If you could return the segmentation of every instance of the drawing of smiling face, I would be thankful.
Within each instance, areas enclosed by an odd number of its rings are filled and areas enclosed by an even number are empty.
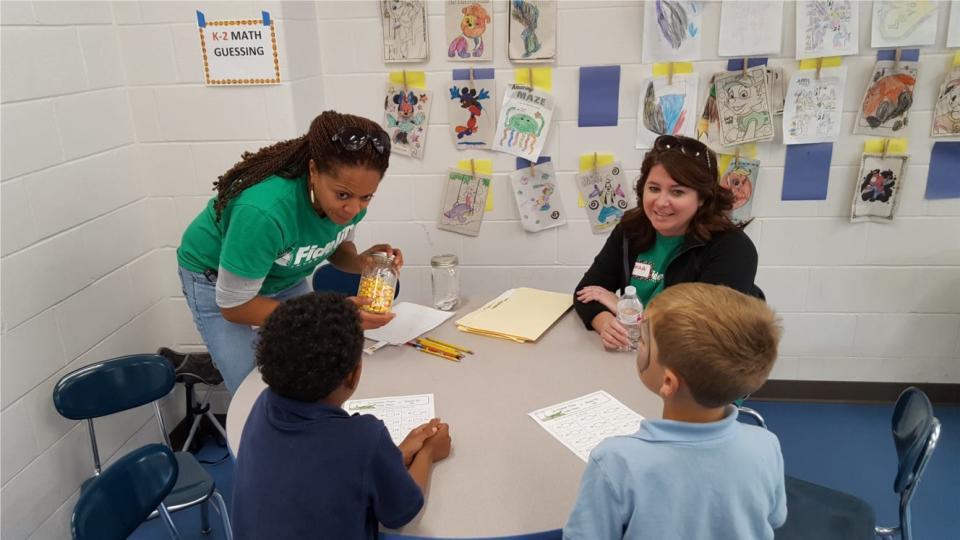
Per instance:
[[[727,88],[727,98],[728,106],[738,114],[743,114],[760,107],[762,103],[762,99],[757,92],[755,87],[748,86],[740,83],[734,83]]]
[[[942,107],[946,114],[952,121],[956,122],[960,121],[960,79],[956,79],[947,84],[947,88],[944,94],[939,101],[939,108]]]

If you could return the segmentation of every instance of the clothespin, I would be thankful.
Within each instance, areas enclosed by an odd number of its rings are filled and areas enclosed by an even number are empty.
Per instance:
[[[820,80],[821,71],[823,63],[823,58],[818,56],[817,60],[816,69],[816,74],[815,76],[816,80]]]
[[[403,84],[403,88],[404,94],[406,94],[408,90],[408,86],[406,70],[404,69],[402,72]]]
[[[470,159],[471,173],[472,180],[476,180],[475,160],[476,159],[472,158]]]
[[[473,66],[469,67],[469,85],[472,90],[475,86],[474,81],[474,72],[472,67]]]
[[[889,147],[890,139],[888,138],[884,138],[883,141],[881,158],[884,159],[888,156],[887,155]]]
[[[535,161],[531,160],[532,161],[528,161],[529,165],[530,175],[532,179],[535,179],[536,175],[535,165]]]
[[[599,177],[599,166],[598,153],[594,151],[594,163],[593,161],[594,167],[594,171]]]
[[[674,63],[669,61],[668,66],[668,86],[672,86],[673,75],[674,71]]]
[[[743,73],[743,75],[746,75],[748,68],[748,58],[746,55],[743,59],[742,69]]]
[[[739,145],[735,147],[734,162],[734,167],[738,167],[741,155],[740,147]]]
[[[893,70],[895,73],[898,69],[901,58],[901,49],[896,47],[895,52]]]

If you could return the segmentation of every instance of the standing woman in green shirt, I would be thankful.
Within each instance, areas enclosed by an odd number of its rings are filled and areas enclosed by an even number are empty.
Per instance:
[[[741,292],[763,298],[763,294],[754,283],[758,259],[756,248],[742,229],[746,224],[736,225],[730,218],[734,198],[731,192],[719,186],[717,158],[714,152],[695,139],[679,136],[664,135],[657,138],[652,149],[645,156],[637,183],[638,207],[627,212],[611,233],[602,249],[576,288],[574,307],[587,328],[597,332],[607,349],[629,348],[630,342],[626,330],[617,320],[617,291],[633,284],[644,307],[666,287],[685,282],[698,282],[725,285]]]
[[[402,253],[386,244],[378,244],[359,254],[353,240],[354,229],[361,220],[389,164],[390,146],[389,136],[378,124],[365,118],[328,111],[316,116],[305,135],[260,149],[257,153],[247,153],[215,183],[217,193],[184,232],[177,255],[183,292],[197,328],[232,394],[254,366],[255,330],[282,301],[311,292],[306,279],[325,259],[346,272],[359,273],[364,259],[377,250],[394,254],[398,265],[402,265]],[[394,315],[360,312],[364,329],[385,325]],[[358,305],[370,300],[353,298]]]

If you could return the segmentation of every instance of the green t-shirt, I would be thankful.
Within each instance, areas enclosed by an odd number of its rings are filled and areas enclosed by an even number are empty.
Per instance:
[[[239,276],[251,279],[265,278],[260,290],[260,294],[273,294],[288,288],[312,273],[315,268],[332,254],[367,212],[362,210],[349,224],[339,226],[326,217],[320,217],[310,203],[305,184],[305,178],[293,179],[271,176],[243,191],[225,206],[220,222],[215,222],[214,197],[188,227],[184,233],[177,255],[179,264],[190,271],[200,272],[221,267]]]
[[[639,254],[631,272],[630,284],[636,288],[637,296],[645,307],[658,294],[664,289],[663,274],[668,265],[679,252],[684,242],[685,236],[664,236],[657,232],[655,241],[650,249]]]

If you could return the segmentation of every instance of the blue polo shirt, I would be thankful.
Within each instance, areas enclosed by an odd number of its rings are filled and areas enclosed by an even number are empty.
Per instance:
[[[719,422],[701,424],[664,420],[643,420],[636,434],[605,439],[591,452],[574,509],[563,531],[563,539],[626,539],[687,540],[692,539],[735,540],[774,539],[774,529],[784,524],[787,514],[782,455],[777,437],[767,430],[737,422],[737,410],[731,406]]]
[[[235,539],[373,539],[377,537],[378,522],[389,528],[399,528],[414,518],[423,506],[423,495],[404,465],[401,454],[382,421],[370,415],[349,415],[339,407],[284,398],[268,388],[257,399],[243,429],[234,477],[234,492],[231,518]]]

